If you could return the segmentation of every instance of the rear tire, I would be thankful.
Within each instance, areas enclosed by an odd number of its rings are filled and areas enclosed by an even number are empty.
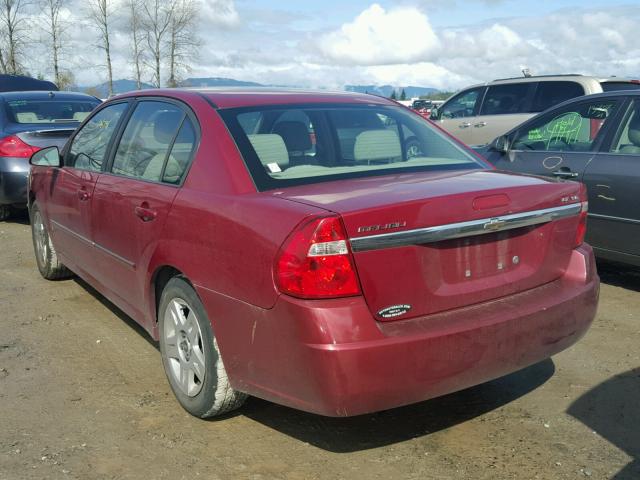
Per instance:
[[[58,258],[42,216],[42,214],[37,204],[33,203],[30,212],[32,238],[37,265],[40,273],[45,279],[52,280],[66,279],[74,275]]]
[[[203,418],[218,416],[239,408],[247,398],[246,394],[236,391],[231,387],[209,319],[201,302],[192,286],[182,277],[173,277],[167,284],[162,293],[158,313],[161,357],[168,381],[177,399],[185,410],[196,417]]]

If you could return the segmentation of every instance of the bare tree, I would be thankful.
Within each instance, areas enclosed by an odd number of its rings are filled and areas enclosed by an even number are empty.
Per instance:
[[[152,82],[158,88],[162,85],[161,80],[161,68],[163,56],[163,49],[166,37],[169,33],[174,9],[174,4],[171,2],[166,2],[162,0],[148,0],[143,5],[143,11],[142,24],[146,33],[147,45],[151,55]]]
[[[0,0],[0,49],[3,53],[0,65],[4,73],[15,74],[22,73],[23,69],[21,62],[22,51],[27,41],[28,30],[27,21],[24,9],[27,4],[26,0]]]
[[[196,33],[197,19],[199,8],[199,2],[196,0],[177,0],[174,4],[173,12],[171,20],[167,47],[168,51],[167,59],[169,68],[169,77],[167,82],[169,87],[177,87],[180,74],[184,71],[190,71],[190,62],[196,58],[200,42]]]
[[[55,81],[59,88],[64,79],[60,67],[60,58],[64,45],[64,33],[66,25],[62,16],[62,10],[68,0],[41,0],[40,5],[46,16],[43,29],[48,39],[50,45],[52,57],[53,69]]]
[[[126,7],[128,10],[128,25],[130,29],[131,38],[133,50],[132,51],[132,59],[134,64],[136,85],[137,89],[141,89],[142,85],[143,53],[144,55],[143,46],[144,37],[145,33],[141,18],[143,11],[145,0],[126,0]]]
[[[111,54],[110,33],[114,14],[112,10],[113,5],[112,0],[87,0],[89,11],[88,19],[99,32],[99,43],[98,47],[104,51],[106,56],[105,60],[108,77],[108,94],[110,97],[113,93],[113,76],[111,58]]]

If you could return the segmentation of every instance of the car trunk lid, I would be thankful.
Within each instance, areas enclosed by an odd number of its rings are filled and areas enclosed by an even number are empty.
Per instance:
[[[355,179],[289,188],[272,193],[282,198],[322,208],[341,215],[348,234],[363,294],[374,316],[381,321],[404,319],[453,309],[506,296],[550,282],[561,276],[568,266],[579,222],[581,186],[576,183],[482,170],[477,171],[411,174]]]

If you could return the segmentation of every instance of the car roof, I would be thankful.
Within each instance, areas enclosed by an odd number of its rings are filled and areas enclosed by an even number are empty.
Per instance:
[[[281,88],[234,87],[228,88],[216,87],[214,88],[151,89],[129,92],[112,98],[115,99],[133,97],[160,96],[187,100],[195,95],[203,97],[217,108],[232,108],[250,106],[260,106],[290,104],[324,104],[331,103],[388,105],[397,106],[398,103],[386,98],[374,95],[342,91],[312,90]]]
[[[15,91],[11,92],[0,92],[0,98],[1,98],[7,101],[14,100],[44,100],[53,98],[69,100],[100,100],[95,97],[84,93],[76,92],[46,91]]]
[[[600,83],[612,82],[615,83],[639,83],[639,81],[633,79],[621,77],[599,77],[577,74],[561,74],[558,75],[521,76],[509,78],[497,79],[483,83],[477,84],[465,88],[462,90],[486,86],[535,82],[565,81],[570,80],[586,82],[593,81]]]

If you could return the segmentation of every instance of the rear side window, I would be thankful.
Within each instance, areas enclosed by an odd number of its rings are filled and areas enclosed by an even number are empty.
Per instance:
[[[184,171],[192,150],[194,142],[193,128],[188,126],[182,128],[186,117],[184,111],[175,105],[157,101],[143,101],[138,103],[123,133],[115,155],[111,171],[116,174],[152,181],[160,181],[164,178],[171,183],[178,183]],[[180,139],[179,131],[184,132]]]
[[[128,103],[120,103],[107,106],[101,110],[88,121],[78,132],[73,139],[65,162],[66,165],[81,169],[95,171],[101,171],[109,143],[115,131],[121,117],[128,107]]]
[[[585,94],[584,88],[579,83],[567,81],[550,81],[538,83],[531,110],[531,112],[541,112],[549,108],[565,101]]]
[[[634,100],[621,126],[616,139],[613,143],[611,150],[612,153],[616,153],[632,155],[640,155],[640,100]]]
[[[496,85],[489,87],[484,99],[481,109],[480,115],[514,114],[528,112],[528,93],[531,87],[531,83],[516,83],[512,84]]]
[[[640,81],[619,82],[613,81],[609,81],[605,82],[601,82],[601,85],[604,92],[626,90],[637,90],[640,86]]]
[[[407,172],[487,168],[483,162],[443,134],[430,123],[401,107],[379,105],[315,105],[245,108],[219,110],[233,137],[259,190],[349,178]]]
[[[608,119],[614,115],[619,104],[617,100],[598,99],[594,101],[575,104],[556,110],[528,124],[518,131],[512,143],[513,149],[527,151],[591,151]]]

